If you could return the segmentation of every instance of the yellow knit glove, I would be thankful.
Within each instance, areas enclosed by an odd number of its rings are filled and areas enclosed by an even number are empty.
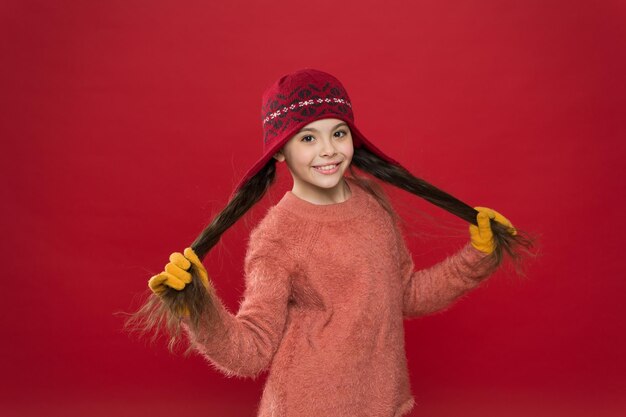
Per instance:
[[[478,211],[477,220],[478,226],[472,224],[469,226],[469,230],[471,238],[471,243],[473,247],[487,254],[492,253],[495,249],[492,230],[490,226],[490,218],[510,228],[510,233],[516,236],[517,232],[509,220],[496,211],[486,207],[473,207]]]
[[[167,286],[180,291],[184,289],[185,285],[191,282],[192,278],[191,273],[188,271],[192,264],[197,267],[203,284],[208,290],[209,286],[209,281],[208,274],[202,263],[193,250],[189,247],[184,250],[184,254],[177,252],[172,253],[169,258],[170,262],[165,267],[164,271],[156,275],[152,276],[148,282],[149,287],[156,295],[161,296],[165,291]],[[189,314],[187,308],[184,308],[183,315],[188,316]]]

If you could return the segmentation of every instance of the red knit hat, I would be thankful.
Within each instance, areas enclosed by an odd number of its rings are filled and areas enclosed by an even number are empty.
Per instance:
[[[343,85],[332,75],[316,69],[306,68],[282,76],[264,92],[262,102],[263,144],[263,155],[244,176],[235,189],[234,194],[269,161],[277,151],[304,126],[316,120],[328,118],[337,118],[347,123],[351,132],[355,149],[364,146],[378,156],[391,163],[399,165],[396,161],[386,155],[372,144],[355,126],[351,101]]]

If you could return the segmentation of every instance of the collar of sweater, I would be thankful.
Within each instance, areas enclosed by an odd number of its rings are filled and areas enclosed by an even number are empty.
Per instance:
[[[346,200],[340,203],[320,205],[309,202],[298,197],[289,190],[276,206],[282,209],[288,211],[299,217],[320,222],[343,220],[350,219],[363,214],[363,210],[366,210],[368,203],[367,192],[357,185],[350,179],[345,177],[351,192],[351,196]]]

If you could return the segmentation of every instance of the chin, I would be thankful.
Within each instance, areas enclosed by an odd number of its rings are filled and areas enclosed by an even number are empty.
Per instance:
[[[329,178],[325,180],[321,180],[311,181],[310,184],[314,185],[320,188],[327,189],[331,189],[336,187],[341,184],[343,179],[343,175],[338,175],[334,178]]]

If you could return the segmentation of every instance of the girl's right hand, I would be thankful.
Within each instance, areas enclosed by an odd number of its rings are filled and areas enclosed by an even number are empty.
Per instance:
[[[148,282],[148,285],[152,292],[159,296],[163,294],[166,290],[166,286],[175,289],[179,291],[184,289],[185,285],[191,282],[192,278],[191,274],[189,270],[192,264],[198,271],[205,288],[209,289],[209,283],[208,274],[202,263],[193,250],[189,247],[184,250],[184,254],[177,252],[172,253],[169,258],[170,262],[165,267],[164,271],[156,275],[152,276]]]

